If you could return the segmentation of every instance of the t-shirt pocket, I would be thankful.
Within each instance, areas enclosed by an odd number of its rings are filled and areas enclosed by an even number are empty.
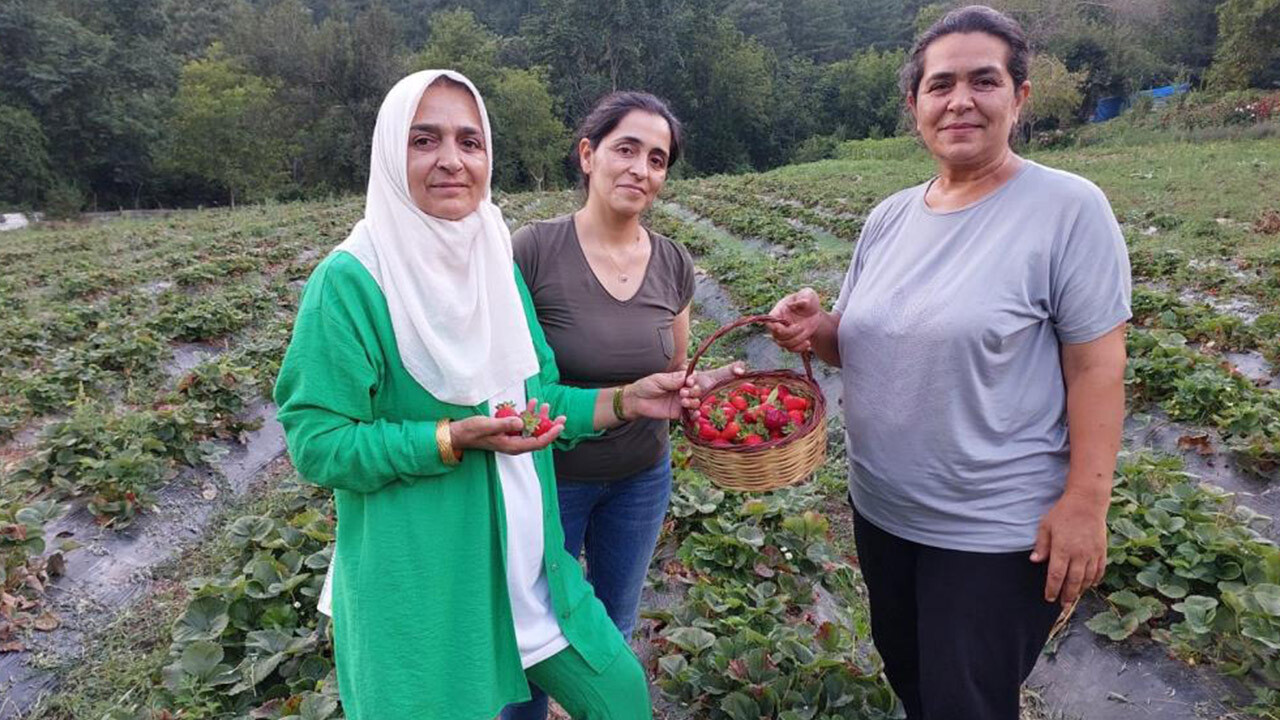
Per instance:
[[[659,345],[663,354],[666,359],[670,360],[674,353],[674,339],[672,327],[669,326],[664,328],[660,327],[657,331],[659,339]]]

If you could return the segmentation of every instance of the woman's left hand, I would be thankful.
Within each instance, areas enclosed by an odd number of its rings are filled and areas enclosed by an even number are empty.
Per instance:
[[[735,361],[729,364],[707,371],[695,371],[693,375],[694,385],[698,390],[698,396],[704,394],[717,384],[745,374],[747,365],[741,361]]]
[[[1084,590],[1100,582],[1105,572],[1108,540],[1106,520],[1108,500],[1099,501],[1081,494],[1067,491],[1041,520],[1035,545],[1030,558],[1032,562],[1049,562],[1044,598],[1049,602],[1059,600],[1064,608],[1077,600]]]
[[[629,418],[644,417],[656,419],[678,419],[683,409],[697,409],[701,395],[709,385],[699,382],[698,373],[691,375],[686,379],[684,370],[649,375],[625,386],[623,393],[623,413]]]

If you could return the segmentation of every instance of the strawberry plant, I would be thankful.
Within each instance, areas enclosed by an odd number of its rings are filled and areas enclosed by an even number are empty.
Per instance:
[[[145,712],[156,712],[161,709],[186,714],[197,708],[222,716],[250,714],[254,718],[332,718],[338,712],[327,620],[316,611],[316,602],[331,556],[334,537],[331,496],[318,489],[295,481],[296,496],[281,516],[243,516],[230,525],[227,539],[234,551],[216,577],[191,580],[192,599],[172,627],[171,662],[162,671],[163,685]],[[152,717],[156,715],[137,714],[125,717]]]
[[[1280,688],[1280,570],[1280,548],[1257,531],[1271,520],[1233,502],[1229,494],[1201,483],[1181,469],[1180,460],[1140,455],[1121,464],[1108,518],[1111,536],[1104,587],[1115,590],[1108,595],[1108,608],[1087,621],[1088,628],[1119,641],[1145,628],[1184,657],[1214,659],[1226,673],[1252,674],[1274,688]]]
[[[813,510],[820,498],[812,486],[793,487],[727,504],[725,495],[695,471],[679,468],[673,502],[674,524],[667,533],[680,547],[665,567],[692,582],[682,601],[670,610],[644,612],[644,616],[659,623],[657,644],[664,654],[657,659],[658,684],[666,697],[697,717],[757,720],[761,717],[796,718],[895,718],[897,701],[880,675],[878,661],[863,650],[849,627],[819,619],[815,608],[820,584],[825,580],[844,602],[856,602],[851,576],[855,571],[829,547],[827,520]]]
[[[176,388],[176,396],[186,403],[186,410],[199,413],[206,418],[202,435],[206,437],[235,438],[248,430],[255,429],[261,425],[261,420],[245,421],[240,416],[247,408],[249,402],[260,394],[259,386],[260,380],[254,369],[235,363],[239,358],[224,355],[201,363],[179,379]]]
[[[177,463],[198,464],[218,455],[221,449],[196,437],[197,422],[193,414],[171,409],[113,412],[86,403],[75,406],[70,417],[46,426],[37,441],[35,450],[13,474],[15,480],[33,482],[52,489],[61,497],[86,497],[88,508],[101,522],[119,527],[129,524],[141,507],[151,504],[153,489],[176,474]]]
[[[45,526],[60,515],[63,508],[51,499],[28,503],[7,501],[0,497],[0,654],[23,650],[22,633],[31,628],[48,630],[57,625],[56,617],[44,609],[44,589],[48,582],[62,573],[64,565],[61,554],[56,552],[46,556]]]

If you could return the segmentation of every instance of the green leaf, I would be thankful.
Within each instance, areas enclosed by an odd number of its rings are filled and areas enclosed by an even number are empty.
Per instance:
[[[260,542],[266,539],[271,533],[275,526],[275,522],[271,518],[258,516],[244,516],[237,519],[230,528],[229,533],[233,543],[238,547],[245,547],[251,542]]]
[[[736,691],[726,696],[720,703],[719,709],[727,715],[732,720],[760,720],[761,716],[760,708],[755,701],[741,691]]]
[[[1108,600],[1114,605],[1125,610],[1134,610],[1141,606],[1141,599],[1133,592],[1127,590],[1123,590],[1112,593],[1108,596]]]
[[[1163,579],[1157,583],[1156,588],[1163,596],[1173,599],[1180,599],[1185,597],[1189,591],[1189,585],[1186,579],[1175,575],[1171,575]]]
[[[1280,650],[1280,624],[1266,618],[1253,615],[1242,618],[1241,625],[1241,635],[1253,639],[1265,645],[1273,650]]]
[[[1146,587],[1155,589],[1166,578],[1167,573],[1163,565],[1158,562],[1153,562],[1147,566],[1137,574],[1136,579],[1139,583]]]
[[[1196,595],[1191,595],[1181,602],[1173,605],[1173,609],[1183,614],[1187,626],[1196,633],[1203,634],[1210,632],[1218,604],[1218,599]]]
[[[223,648],[219,644],[205,640],[198,640],[188,645],[183,651],[180,662],[183,671],[203,681],[212,678],[224,656]]]
[[[658,661],[659,671],[673,677],[678,675],[688,668],[688,662],[684,655],[680,654],[671,654],[660,657]]]
[[[1265,583],[1256,585],[1252,588],[1252,592],[1255,599],[1263,612],[1274,618],[1280,618],[1280,585]]]
[[[228,604],[219,597],[200,597],[190,603],[184,613],[176,622],[172,630],[173,641],[181,643],[199,640],[213,640],[219,638],[229,624]]]
[[[665,630],[661,633],[662,637],[684,650],[695,655],[711,647],[717,638],[711,633],[698,627],[680,627]]]
[[[1131,540],[1140,540],[1146,538],[1146,532],[1132,520],[1123,516],[1111,524],[1111,530]]]
[[[1107,610],[1096,615],[1086,622],[1086,627],[1096,633],[1104,635],[1116,642],[1126,639],[1136,631],[1139,625],[1137,617],[1131,614],[1121,617],[1111,610]]]
[[[304,699],[299,709],[300,720],[327,720],[337,711],[338,705],[337,700],[327,695],[315,694],[309,694]]]
[[[736,533],[737,539],[748,545],[757,548],[763,546],[765,539],[765,532],[758,527],[753,525],[742,525]]]

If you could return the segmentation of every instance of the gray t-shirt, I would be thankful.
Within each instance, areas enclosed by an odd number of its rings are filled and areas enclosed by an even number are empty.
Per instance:
[[[675,349],[673,326],[675,317],[691,302],[694,291],[693,260],[682,245],[651,231],[651,257],[636,294],[624,302],[610,295],[591,270],[580,245],[571,215],[523,226],[512,237],[515,259],[529,289],[537,314],[565,384],[580,387],[610,387],[669,369]],[[584,440],[572,450],[554,452],[557,480],[563,483],[602,483],[621,479],[654,466],[668,450],[669,423],[642,418],[606,431],[603,435]]]
[[[878,205],[869,216],[834,311],[842,314],[838,330],[850,464],[849,490],[860,513],[874,524],[905,539],[940,548],[980,552],[1012,552],[1032,548],[1039,521],[1064,490],[1069,460],[1065,389],[1060,358],[1061,345],[1094,341],[1130,317],[1130,269],[1123,237],[1105,195],[1088,180],[1026,160],[1016,176],[987,197],[957,211],[934,212],[923,202],[928,183],[901,191]]]

